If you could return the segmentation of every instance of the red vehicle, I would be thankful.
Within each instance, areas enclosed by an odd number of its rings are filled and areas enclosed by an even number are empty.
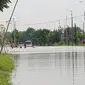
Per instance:
[[[83,45],[85,42],[85,40],[83,40]]]

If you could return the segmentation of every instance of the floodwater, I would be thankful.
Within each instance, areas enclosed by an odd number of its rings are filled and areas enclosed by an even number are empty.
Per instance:
[[[85,53],[83,52],[58,52],[60,53],[48,54],[49,53],[45,54],[20,54],[13,57],[16,66],[14,71],[12,75],[12,81],[13,85],[85,85]]]

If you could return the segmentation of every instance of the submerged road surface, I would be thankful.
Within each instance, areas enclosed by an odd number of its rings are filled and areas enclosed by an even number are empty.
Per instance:
[[[6,48],[7,52],[7,53],[12,54],[30,54],[43,53],[51,53],[64,52],[85,52],[85,46],[36,46],[34,47],[20,48],[12,48],[14,49],[10,48]]]
[[[64,52],[50,53],[43,53],[29,54],[29,52],[25,54],[21,54],[15,55],[11,58],[13,58],[15,62],[15,66],[16,66],[12,75],[12,81],[13,85],[85,85],[85,54],[84,50],[83,52],[76,52],[72,51],[74,52]],[[43,51],[45,52],[47,50]],[[77,48],[76,50],[78,50]]]

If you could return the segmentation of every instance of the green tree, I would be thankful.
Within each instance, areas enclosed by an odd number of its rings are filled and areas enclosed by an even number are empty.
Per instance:
[[[43,29],[42,32],[42,36],[41,34],[42,40],[42,44],[45,45],[49,45],[50,43],[51,31],[47,29]]]
[[[19,43],[19,33],[17,29],[14,29],[11,35],[12,41],[13,44],[14,42],[14,45],[18,45]]]
[[[35,29],[34,29],[30,27],[26,30],[25,34],[26,38],[26,40],[32,40],[34,32],[35,32]]]
[[[58,42],[57,43],[61,41],[61,37],[63,33],[63,29],[61,28],[62,29],[54,30],[52,33],[52,38],[51,36],[52,43]]]
[[[18,33],[20,33],[19,42],[23,42],[23,43],[27,40],[31,40],[32,41],[34,37],[34,35],[35,29],[34,29],[30,27],[25,31],[21,32]]]
[[[73,43],[77,44],[78,42],[82,40],[82,32],[83,32],[81,28],[77,27],[75,23],[75,25],[72,29],[71,27],[67,27],[64,31],[64,37],[66,42],[67,40],[66,44],[68,41],[68,44],[72,42],[73,40]]]
[[[51,41],[52,43],[59,42],[59,39],[58,32],[59,31],[55,30],[52,32]]]
[[[4,12],[3,11],[4,8],[8,8],[8,6],[9,8],[8,3],[12,3],[11,2],[10,0],[0,0],[0,11]]]
[[[51,34],[50,30],[44,29],[39,29],[38,31],[37,29],[33,35],[34,40],[33,38],[33,40],[35,44],[40,45],[49,45],[50,43]]]
[[[35,42],[34,43],[38,45],[43,45],[43,35],[42,37],[43,34],[41,29],[37,30],[36,30],[34,34],[34,40]]]
[[[25,35],[25,31],[20,31],[19,34],[20,35],[19,38],[19,42],[24,42],[26,40],[25,37],[26,39]]]

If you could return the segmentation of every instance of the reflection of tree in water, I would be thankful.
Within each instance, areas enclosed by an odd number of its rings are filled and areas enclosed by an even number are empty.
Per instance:
[[[59,60],[59,54],[57,53],[55,53],[54,60],[55,60],[54,65],[55,63],[55,69],[58,65],[59,66],[58,64]]]
[[[66,70],[70,70],[66,72],[69,72],[70,71],[71,63],[71,53],[69,52],[65,52],[65,66]]]
[[[20,55],[13,55],[12,57],[14,61],[15,65],[14,73],[14,77],[16,77],[17,73],[16,75],[17,71],[19,65]]]
[[[64,56],[62,52],[57,53],[59,54],[59,64],[60,70],[60,74],[62,74],[62,70],[63,60],[63,56]]]

